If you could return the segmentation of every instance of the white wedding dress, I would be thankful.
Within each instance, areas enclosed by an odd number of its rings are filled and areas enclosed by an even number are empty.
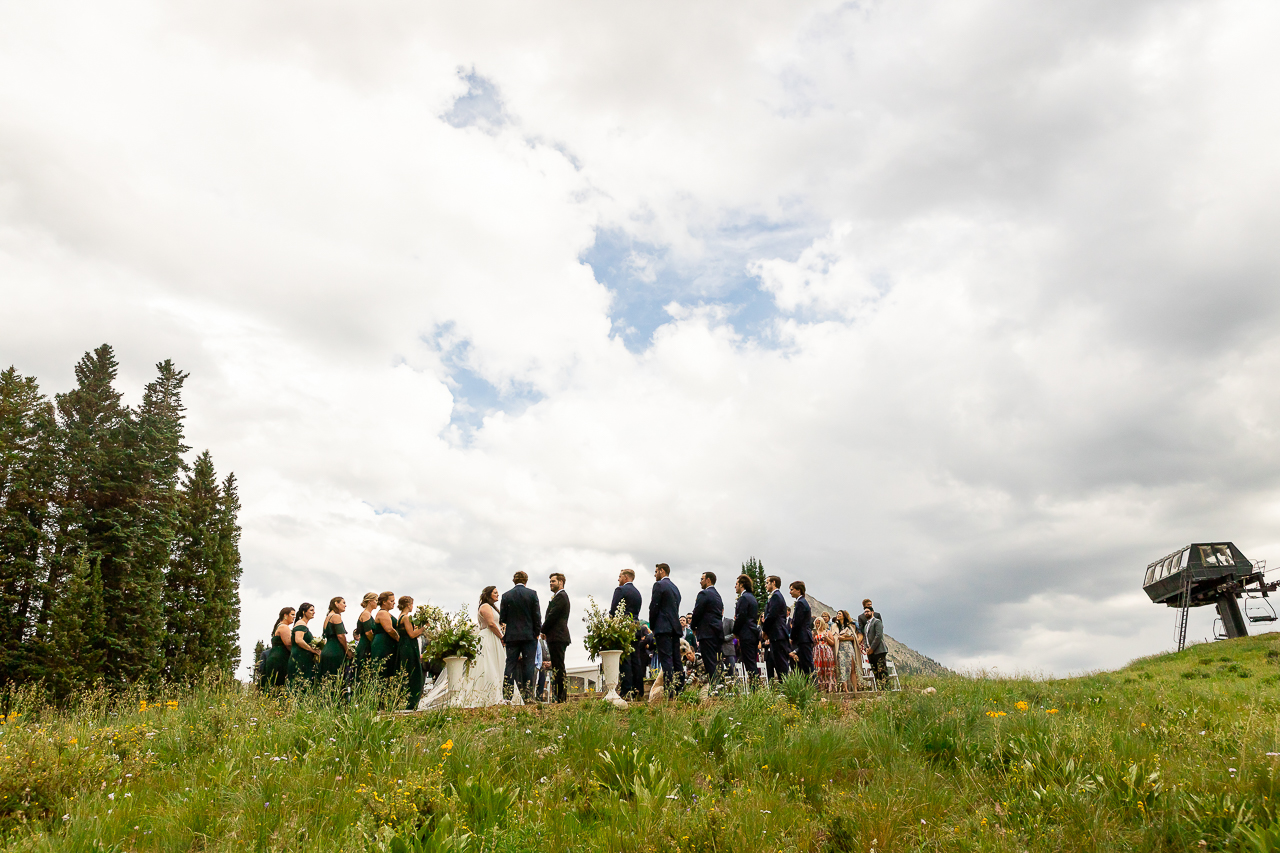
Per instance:
[[[442,672],[428,695],[424,696],[419,705],[419,709],[441,708],[447,706],[470,708],[501,704],[503,700],[502,691],[506,661],[505,648],[496,634],[486,626],[485,621],[478,611],[476,619],[481,638],[480,651],[475,661],[467,668],[461,688],[450,703],[447,673]],[[513,698],[511,704],[518,705],[524,704],[518,688],[513,688]],[[493,611],[492,605],[483,604],[481,610],[486,607]],[[493,612],[495,625],[497,613]]]

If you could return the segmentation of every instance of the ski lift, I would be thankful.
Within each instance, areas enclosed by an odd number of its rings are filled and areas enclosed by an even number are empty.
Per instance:
[[[1275,609],[1267,599],[1265,595],[1261,596],[1247,596],[1244,600],[1246,617],[1250,623],[1265,623],[1277,621],[1277,614]]]
[[[1276,611],[1267,599],[1267,593],[1280,588],[1280,581],[1268,583],[1264,580],[1265,564],[1261,561],[1250,561],[1232,542],[1207,542],[1188,545],[1148,565],[1143,580],[1143,588],[1153,602],[1176,609],[1175,630],[1178,651],[1184,648],[1190,608],[1211,605],[1215,607],[1218,617],[1213,628],[1215,640],[1247,636],[1249,623],[1277,622]],[[1242,598],[1246,602],[1243,610],[1239,604]]]
[[[1227,639],[1228,637],[1223,621],[1221,617],[1216,617],[1212,628],[1213,634],[1213,639],[1216,641]]]

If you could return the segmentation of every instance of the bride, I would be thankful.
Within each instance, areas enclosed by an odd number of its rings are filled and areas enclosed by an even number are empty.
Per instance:
[[[456,707],[480,707],[504,703],[502,693],[505,668],[505,650],[502,639],[504,631],[498,620],[497,604],[499,600],[497,586],[486,586],[481,594],[476,619],[481,635],[480,651],[475,661],[466,668],[463,682],[450,703],[446,673],[441,673],[430,694],[423,699],[418,708],[433,708],[451,704]],[[524,704],[518,689],[514,689],[512,704]]]

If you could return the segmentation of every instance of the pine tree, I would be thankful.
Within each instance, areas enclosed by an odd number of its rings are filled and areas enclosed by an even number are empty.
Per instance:
[[[264,641],[260,639],[256,643],[254,648],[253,657],[252,684],[259,684],[262,674],[261,669],[263,656],[266,650]]]
[[[177,533],[174,542],[173,557],[165,577],[164,609],[166,621],[165,648],[165,677],[171,681],[189,681],[200,675],[214,660],[213,634],[219,629],[210,619],[213,590],[223,552],[220,544],[221,522],[221,495],[210,454],[206,450],[196,460],[184,482],[179,501]]]
[[[51,536],[51,509],[56,467],[56,424],[52,404],[40,394],[35,378],[19,376],[13,366],[0,374],[0,684],[44,678],[47,657],[36,634],[35,608],[43,596]]]
[[[754,595],[759,601],[763,602],[765,595],[765,571],[762,563],[753,556],[747,561],[743,563],[741,569],[743,573],[751,577],[754,585]]]
[[[55,697],[61,700],[77,689],[91,684],[101,673],[103,656],[101,637],[105,624],[101,574],[96,559],[90,566],[90,561],[83,553],[76,560],[62,592],[54,606],[49,644],[51,659],[58,665],[51,669],[49,678]]]
[[[209,610],[205,619],[211,627],[210,647],[214,650],[212,662],[217,669],[231,675],[239,665],[241,654],[239,643],[240,621],[240,604],[239,587],[242,570],[239,548],[241,529],[238,523],[238,517],[241,506],[238,495],[238,486],[234,474],[228,474],[221,486],[221,502],[218,520],[218,545],[221,552],[211,584],[209,598]]]

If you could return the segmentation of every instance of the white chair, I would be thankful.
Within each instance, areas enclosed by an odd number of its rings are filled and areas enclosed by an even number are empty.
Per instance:
[[[871,667],[867,655],[864,653],[860,655],[861,661],[861,670],[859,678],[859,686],[867,689],[873,692],[879,689],[877,684]]]
[[[888,681],[893,685],[891,689],[895,691],[901,691],[902,688],[893,661],[886,658],[886,668],[889,676]]]

